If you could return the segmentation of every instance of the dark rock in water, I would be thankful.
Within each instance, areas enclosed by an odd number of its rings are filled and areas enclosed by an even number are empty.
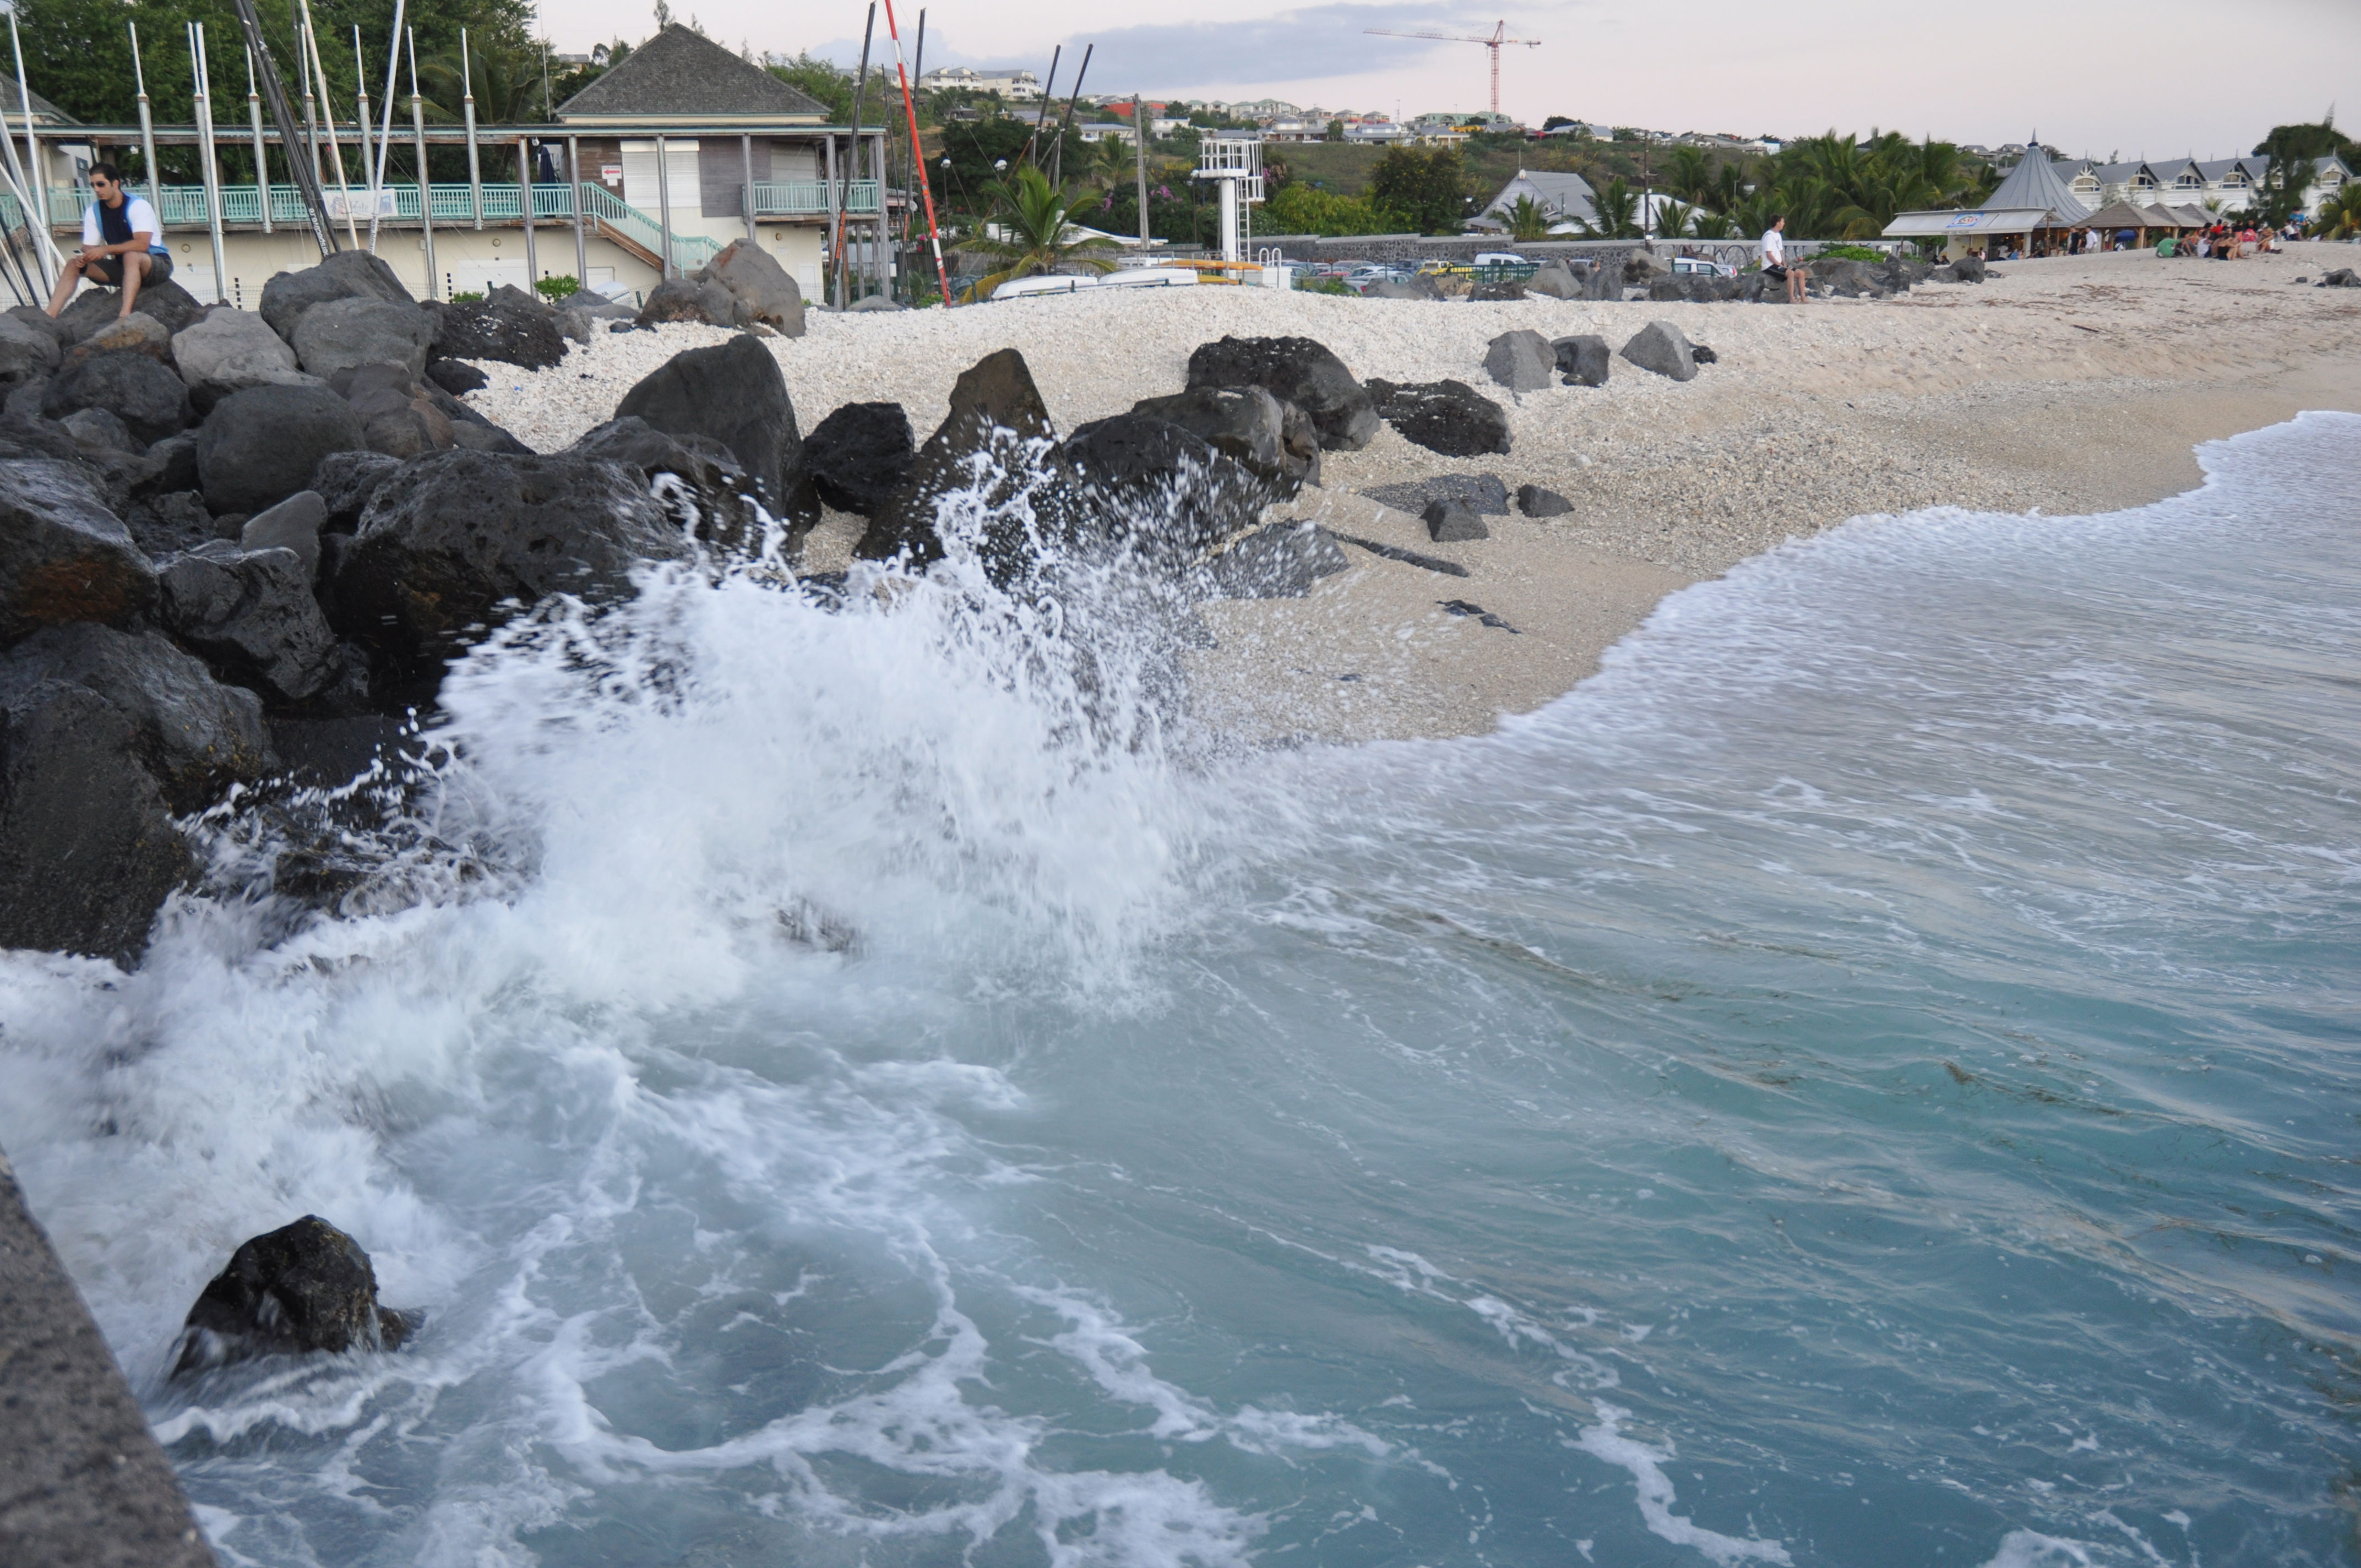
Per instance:
[[[132,502],[122,518],[137,545],[152,559],[188,550],[218,537],[214,520],[200,493],[191,490],[167,492]]]
[[[666,434],[708,436],[728,447],[756,488],[758,497],[773,514],[788,521],[791,544],[818,520],[818,499],[806,470],[796,417],[776,359],[755,340],[742,336],[716,346],[683,351],[631,388],[615,408],[616,417],[636,416]]]
[[[855,550],[862,559],[889,559],[906,552],[913,562],[922,565],[942,558],[943,547],[937,531],[939,504],[945,496],[971,489],[972,459],[1027,443],[1056,439],[1049,413],[1021,354],[1012,348],[992,354],[962,372],[954,385],[946,419],[919,450],[907,480],[880,506]],[[1024,477],[995,470],[978,499],[987,510],[1002,507],[1028,482]]]
[[[684,533],[715,548],[738,554],[759,550],[763,541],[761,524],[748,495],[752,486],[730,449],[708,436],[669,436],[634,415],[608,422],[586,433],[569,450],[572,455],[625,464],[638,469],[651,487],[650,492]]]
[[[1414,514],[1422,512],[1429,502],[1440,499],[1458,501],[1480,514],[1504,515],[1510,510],[1508,486],[1499,476],[1489,473],[1474,475],[1443,474],[1420,480],[1370,488],[1358,493],[1393,508]]]
[[[159,620],[181,644],[202,656],[230,680],[257,691],[280,707],[300,703],[324,690],[337,674],[337,646],[313,591],[313,573],[293,549],[277,548],[244,551],[223,541],[161,563]]]
[[[103,408],[85,408],[68,415],[60,422],[78,443],[85,445],[134,454],[143,451],[144,447],[115,415]]]
[[[1565,377],[1564,384],[1597,387],[1607,384],[1611,372],[1612,352],[1603,336],[1593,334],[1577,334],[1554,339],[1552,343],[1556,367]]]
[[[1550,384],[1555,359],[1552,345],[1537,332],[1521,329],[1496,335],[1488,345],[1484,367],[1492,379],[1515,393],[1545,389]]]
[[[266,283],[259,303],[259,313],[276,333],[291,342],[302,315],[316,305],[348,298],[364,298],[412,305],[416,302],[386,261],[363,250],[348,250],[335,253],[313,268],[273,275]]]
[[[1510,441],[1505,412],[1499,404],[1455,378],[1430,383],[1399,385],[1374,379],[1368,384],[1379,414],[1405,438],[1421,446],[1453,457],[1510,452]]]
[[[1311,521],[1276,523],[1246,536],[1214,559],[1207,568],[1208,586],[1214,598],[1305,598],[1318,578],[1348,569],[1350,563],[1333,537]]]
[[[272,386],[242,389],[218,402],[198,433],[197,459],[208,504],[217,512],[256,512],[313,485],[313,475],[327,454],[365,447],[362,421],[349,402],[324,386]]]
[[[1269,487],[1274,499],[1291,498],[1307,483],[1317,483],[1320,463],[1317,429],[1298,406],[1281,402],[1260,386],[1217,388],[1208,386],[1172,396],[1144,400],[1135,404],[1132,412],[1170,422],[1192,433]]]
[[[431,347],[434,355],[460,360],[493,360],[533,369],[547,368],[562,362],[566,345],[555,311],[520,289],[505,285],[492,291],[484,301],[454,302],[442,308]]]
[[[1694,363],[1703,365],[1718,363],[1718,354],[1708,346],[1701,345],[1692,345],[1691,353]]]
[[[1650,323],[1623,345],[1620,356],[1640,367],[1679,382],[1694,379],[1697,375],[1697,363],[1690,345],[1683,334],[1670,323],[1661,320]]]
[[[49,382],[42,410],[49,418],[59,418],[85,408],[102,408],[116,416],[143,445],[172,435],[188,425],[192,412],[187,387],[169,367],[148,354],[133,350],[99,354],[63,367]]]
[[[322,458],[310,477],[309,488],[321,497],[325,514],[322,532],[351,534],[357,529],[362,514],[378,488],[400,469],[400,462],[384,455],[364,450],[335,451]]]
[[[399,366],[413,382],[423,373],[435,333],[435,318],[415,304],[357,296],[324,302],[302,313],[289,339],[303,372],[326,378],[353,367],[379,364]]]
[[[153,568],[119,518],[107,508],[82,471],[69,464],[39,459],[0,460],[0,646],[16,641],[47,626],[82,621],[121,622],[146,611],[156,601],[157,587]]]
[[[279,1230],[251,1239],[239,1245],[225,1269],[208,1283],[189,1313],[172,1376],[179,1376],[223,1364],[260,1355],[395,1350],[417,1331],[418,1317],[379,1307],[372,1262],[355,1239],[316,1216],[307,1216]]]
[[[317,491],[303,490],[263,512],[252,515],[241,527],[237,547],[247,552],[280,549],[291,551],[302,560],[308,583],[317,569],[321,552],[319,537],[327,514],[324,500]]]
[[[1113,505],[1077,510],[1067,524],[1074,543],[1090,548],[1121,548],[1169,568],[1193,559],[1219,541],[1253,525],[1269,497],[1268,487],[1189,430],[1144,414],[1120,414],[1080,426],[1057,450],[1085,495]]]
[[[130,633],[88,623],[41,630],[0,657],[0,947],[71,951],[130,961],[142,951],[157,908],[194,872],[194,859],[171,817],[210,805],[230,783],[259,779],[272,764],[258,701],[252,693],[218,684],[201,663],[155,631]]]
[[[738,304],[735,296],[723,284],[689,278],[672,278],[659,283],[649,294],[635,322],[642,327],[681,322],[726,327],[737,325]]]
[[[805,461],[821,501],[836,510],[869,517],[909,477],[917,447],[906,411],[897,402],[859,402],[841,405],[823,420],[805,440]]]
[[[639,473],[620,464],[569,455],[511,457],[454,449],[402,465],[375,490],[351,544],[337,559],[328,609],[332,624],[384,655],[388,675],[403,688],[388,696],[422,695],[439,681],[442,666],[472,635],[559,591],[598,598],[624,591],[631,567],[643,561],[686,558],[691,548],[648,492]]]
[[[1574,510],[1571,501],[1556,492],[1531,484],[1519,487],[1516,497],[1517,510],[1528,518],[1540,519],[1568,515]]]
[[[1432,539],[1438,543],[1465,542],[1488,538],[1488,528],[1476,511],[1463,503],[1451,500],[1438,499],[1429,503],[1420,515]]]
[[[1334,353],[1312,339],[1302,337],[1224,338],[1198,347],[1190,358],[1187,386],[1191,390],[1205,387],[1259,386],[1282,401],[1295,403],[1311,418],[1323,450],[1359,450],[1377,434],[1378,422],[1371,396]]]
[[[459,397],[489,385],[489,378],[481,370],[458,359],[442,358],[430,362],[425,372],[427,378],[450,394]]]

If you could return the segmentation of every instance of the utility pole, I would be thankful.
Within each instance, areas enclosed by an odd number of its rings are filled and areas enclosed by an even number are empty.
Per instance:
[[[1133,115],[1137,160],[1137,181],[1138,236],[1144,253],[1151,240],[1146,154],[1148,128],[1144,108],[1144,98],[1136,93]]]

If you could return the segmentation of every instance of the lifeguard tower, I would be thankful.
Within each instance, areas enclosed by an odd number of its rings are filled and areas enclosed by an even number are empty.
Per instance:
[[[1262,142],[1257,138],[1208,137],[1200,142],[1200,162],[1191,177],[1195,180],[1217,181],[1220,189],[1221,255],[1224,263],[1238,263],[1246,260],[1246,246],[1251,236],[1250,206],[1266,200],[1262,161]]]

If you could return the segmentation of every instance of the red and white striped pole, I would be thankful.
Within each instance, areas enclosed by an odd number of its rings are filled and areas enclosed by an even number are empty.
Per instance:
[[[929,237],[944,305],[949,309],[952,302],[942,250],[923,147],[919,137],[913,93],[902,50],[892,0],[884,1],[901,91],[905,101],[908,132],[928,225]]]

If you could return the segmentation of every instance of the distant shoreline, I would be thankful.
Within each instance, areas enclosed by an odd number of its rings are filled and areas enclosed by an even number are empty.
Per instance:
[[[1905,298],[1805,305],[1370,301],[1227,288],[1056,298],[941,312],[811,316],[808,336],[773,342],[805,430],[846,400],[899,400],[922,434],[942,417],[951,380],[977,357],[1006,345],[1023,351],[1060,431],[1181,388],[1190,350],[1224,334],[1314,336],[1365,378],[1465,380],[1508,408],[1514,450],[1500,456],[1445,459],[1386,431],[1364,452],[1324,454],[1323,485],[1286,510],[1357,536],[1447,557],[1470,572],[1452,579],[1347,547],[1355,569],[1323,580],[1305,600],[1217,601],[1203,611],[1219,646],[1190,654],[1200,709],[1240,739],[1356,740],[1482,733],[1569,690],[1667,594],[1781,543],[1861,515],[1938,506],[2071,516],[2144,505],[2199,483],[2194,446],[2322,408],[2361,411],[2361,292],[2293,284],[2357,259],[2353,247],[2299,244],[2286,256],[2239,262],[2160,260],[2148,252],[1999,264],[1992,282],[1923,286]],[[468,400],[539,448],[553,450],[606,417],[622,389],[684,345],[721,338],[719,329],[670,327],[600,339],[549,372],[504,374]],[[1510,394],[1484,377],[1483,345],[1499,332],[1598,333],[1617,345],[1657,318],[1719,353],[1695,381],[1675,385],[1619,360],[1608,387]],[[1455,472],[1543,485],[1574,501],[1573,514],[1545,522],[1495,516],[1488,541],[1435,545],[1417,521],[1358,495],[1367,488]],[[816,560],[847,549],[860,520],[830,517],[813,538]],[[1445,600],[1477,604],[1518,629],[1515,635],[1441,608]]]

